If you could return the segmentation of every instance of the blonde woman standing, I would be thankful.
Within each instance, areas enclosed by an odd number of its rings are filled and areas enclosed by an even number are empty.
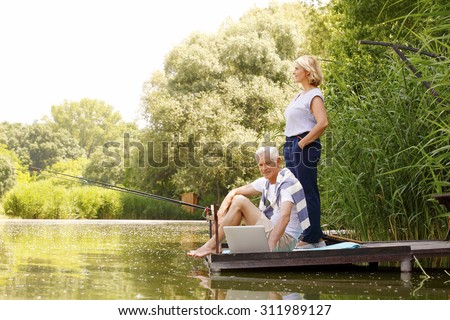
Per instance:
[[[308,212],[311,226],[304,231],[302,241],[298,242],[296,247],[305,249],[326,246],[321,236],[323,235],[320,222],[320,198],[317,181],[317,166],[320,159],[321,151],[320,137],[328,126],[328,118],[324,103],[324,98],[319,86],[323,81],[323,76],[318,60],[314,56],[304,55],[295,60],[293,73],[295,82],[300,84],[302,90],[298,93],[285,110],[286,126],[285,130],[286,140],[284,151],[285,164],[301,183],[304,189]]]

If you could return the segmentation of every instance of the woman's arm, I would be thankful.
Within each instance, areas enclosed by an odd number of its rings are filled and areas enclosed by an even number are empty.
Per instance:
[[[326,110],[322,99],[318,95],[312,99],[311,104],[311,111],[315,118],[317,123],[312,129],[304,138],[299,141],[298,145],[302,150],[306,146],[314,141],[320,137],[328,126],[328,118]]]

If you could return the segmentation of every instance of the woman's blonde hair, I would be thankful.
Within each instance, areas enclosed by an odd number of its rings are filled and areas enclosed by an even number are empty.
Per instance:
[[[319,86],[323,81],[323,74],[320,66],[315,56],[305,55],[300,57],[295,60],[296,65],[299,66],[309,72],[308,77],[310,84],[317,86]]]

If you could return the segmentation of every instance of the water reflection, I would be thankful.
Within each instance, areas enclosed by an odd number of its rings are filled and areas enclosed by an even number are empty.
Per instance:
[[[421,300],[428,299],[450,299],[450,285],[443,271],[435,271],[430,279],[425,278],[419,273],[402,274],[396,269],[382,269],[376,273],[361,270],[357,271],[352,268],[346,267],[336,271],[324,270],[315,272],[302,269],[301,273],[297,271],[269,273],[268,272],[247,274],[243,272],[233,275],[209,276],[197,273],[194,277],[198,278],[202,286],[209,289],[213,299],[274,299],[279,300],[283,299],[326,300],[349,299],[356,300],[379,299],[386,299],[395,300],[406,299],[410,300],[415,299]]]
[[[370,273],[365,269],[344,270],[333,268],[326,270],[303,269],[295,271],[275,270],[260,272],[239,272],[210,276],[203,262],[186,256],[186,252],[204,242],[208,235],[207,225],[203,222],[114,221],[69,221],[5,220],[0,222],[0,299],[121,299],[125,300],[142,299],[333,299],[448,299],[450,294],[450,276],[441,270],[430,273],[431,279],[422,279],[420,271],[404,278],[396,268],[393,272]]]
[[[198,298],[198,291],[203,291],[196,280],[186,277],[187,272],[194,268],[203,267],[201,262],[185,258],[185,252],[194,246],[193,242],[202,241],[204,224],[174,223],[133,223],[79,222],[39,221],[11,222],[1,222],[0,233],[0,298],[5,299],[192,299]]]
[[[240,286],[240,282],[255,284],[260,283],[259,279],[231,276],[210,276],[204,272],[200,271],[192,274],[193,277],[199,279],[200,285],[209,290],[211,295],[211,298],[215,300],[302,300],[303,296],[297,292],[288,292],[268,291],[273,283],[273,282],[266,281],[263,285],[259,284],[255,287],[243,288]]]

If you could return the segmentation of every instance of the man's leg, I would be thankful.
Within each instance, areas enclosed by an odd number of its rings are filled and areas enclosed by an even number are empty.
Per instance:
[[[261,211],[248,199],[243,196],[239,195],[235,196],[231,204],[218,229],[217,233],[212,237],[201,247],[188,253],[189,256],[200,258],[204,257],[211,253],[215,252],[216,248],[216,235],[218,238],[220,243],[225,238],[223,228],[225,226],[235,226],[239,225],[243,219],[247,225],[255,225],[261,215]]]

